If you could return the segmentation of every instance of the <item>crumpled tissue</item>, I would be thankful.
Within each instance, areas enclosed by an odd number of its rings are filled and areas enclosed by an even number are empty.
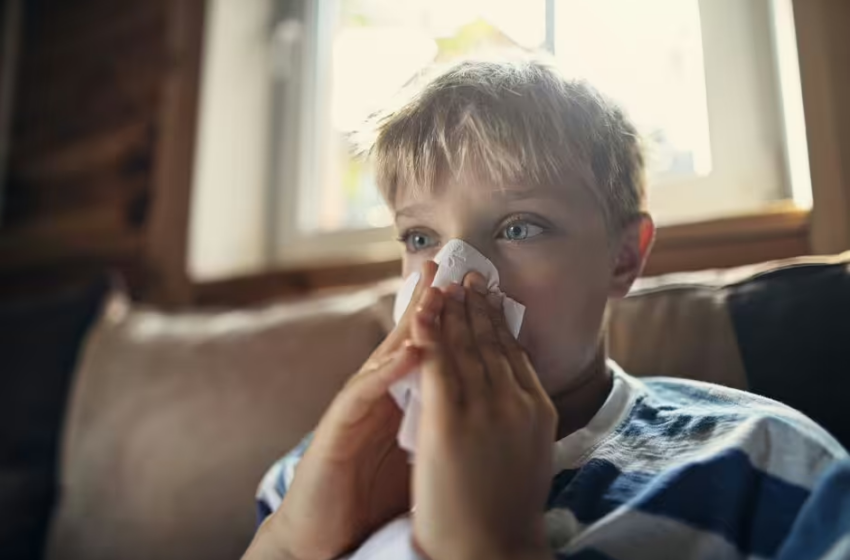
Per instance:
[[[526,307],[501,293],[499,286],[499,274],[493,263],[471,245],[459,239],[452,239],[445,244],[433,260],[439,265],[432,286],[443,288],[453,283],[461,284],[467,273],[477,271],[486,279],[488,291],[503,296],[503,307],[507,325],[514,337],[518,336]],[[419,388],[420,372],[414,371],[392,385],[389,392],[404,413],[398,436],[398,442],[401,448],[407,451],[412,459],[415,449],[421,403]],[[396,296],[394,307],[394,321],[398,323],[408,306],[420,277],[420,273],[413,273],[408,277]]]

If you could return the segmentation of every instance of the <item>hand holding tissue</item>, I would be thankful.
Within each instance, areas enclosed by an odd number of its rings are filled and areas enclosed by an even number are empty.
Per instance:
[[[475,271],[481,274],[487,282],[488,291],[503,296],[503,308],[507,325],[514,337],[518,336],[525,311],[524,306],[502,294],[499,285],[499,274],[493,263],[472,246],[456,238],[447,242],[433,260],[439,265],[432,286],[443,288],[453,283],[461,284],[467,273]],[[410,515],[405,515],[394,520],[377,531],[346,560],[421,560],[411,543],[412,525]],[[390,387],[391,395],[404,413],[398,436],[399,446],[408,452],[412,460],[415,449],[421,403],[419,388],[419,372],[414,371]],[[418,272],[409,276],[397,295],[394,308],[394,319],[397,324],[408,306],[420,277]]]
[[[433,259],[439,266],[432,285],[442,289],[453,283],[461,284],[467,273],[475,271],[484,276],[489,291],[503,296],[503,307],[507,325],[514,337],[518,336],[526,307],[503,295],[499,287],[499,274],[494,264],[471,245],[461,240],[454,239],[447,242]],[[421,401],[419,390],[419,372],[413,372],[390,387],[390,393],[404,413],[398,436],[399,446],[414,456]],[[397,295],[394,308],[394,321],[398,323],[409,304],[420,275],[415,273],[409,276]]]

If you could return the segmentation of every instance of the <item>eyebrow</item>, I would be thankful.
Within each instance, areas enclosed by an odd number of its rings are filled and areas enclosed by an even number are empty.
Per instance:
[[[395,217],[414,217],[418,215],[425,214],[433,213],[433,211],[429,211],[429,205],[422,203],[416,203],[407,206],[395,211]]]
[[[502,189],[493,193],[493,199],[500,195],[501,197],[510,201],[520,200],[537,199],[551,198],[553,194],[550,189],[544,188],[537,188],[533,189]]]

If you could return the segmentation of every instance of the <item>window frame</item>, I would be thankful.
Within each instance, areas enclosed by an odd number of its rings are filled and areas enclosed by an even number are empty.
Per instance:
[[[710,139],[714,169],[710,176],[653,184],[651,196],[657,214],[664,214],[664,202],[703,209],[714,202],[714,212],[662,223],[662,227],[709,221],[726,216],[754,214],[771,205],[762,196],[745,198],[751,193],[769,190],[789,198],[799,190],[789,179],[802,176],[790,169],[789,136],[792,131],[784,117],[790,103],[803,102],[783,93],[789,82],[781,73],[778,55],[789,50],[778,43],[776,4],[791,0],[771,0],[766,4],[736,0],[699,0]],[[298,46],[288,45],[287,59],[297,59],[303,71],[278,78],[275,84],[275,118],[277,134],[274,144],[278,163],[271,180],[272,214],[269,218],[269,257],[277,267],[292,268],[388,260],[400,256],[400,246],[393,240],[393,227],[305,233],[298,229],[299,215],[318,203],[317,197],[304,195],[319,192],[304,186],[316,182],[321,156],[322,133],[331,129],[325,120],[329,112],[316,109],[330,104],[328,82],[331,67],[330,50],[339,7],[338,0],[306,0],[300,19],[302,32]],[[735,126],[753,114],[752,99],[768,99],[759,107],[756,130],[750,130],[750,137],[770,137],[766,146],[760,146],[759,157],[771,163],[762,166],[769,171],[732,180],[729,173],[718,173],[718,165],[724,157],[735,157],[735,150],[724,150],[724,138],[732,137]],[[722,18],[732,21],[729,10],[735,15],[743,14],[747,29],[738,29],[735,41],[750,40],[750,46],[756,45],[750,58],[738,56],[733,45],[723,54],[724,42],[730,40],[727,31],[715,23]],[[744,101],[735,101],[735,85],[725,79],[729,61],[736,65],[738,75],[748,78],[748,69],[760,68],[763,75],[751,78],[750,90],[758,92]],[[556,0],[546,0],[546,46],[554,49]],[[714,21],[716,28],[707,30],[706,21]],[[714,201],[719,198],[729,203],[717,205]],[[767,6],[767,12],[758,11],[757,6]],[[751,158],[739,157],[740,164]],[[277,0],[281,4],[296,4]]]
[[[802,77],[806,142],[810,151],[811,185],[813,204],[811,211],[786,207],[728,219],[661,227],[645,275],[653,275],[690,270],[726,267],[810,254],[834,254],[850,248],[850,183],[844,180],[842,153],[850,154],[850,143],[839,134],[843,123],[850,123],[850,111],[840,101],[850,89],[850,78],[841,62],[850,42],[840,28],[850,6],[825,0],[781,0],[792,5],[795,30],[793,36],[799,47],[799,71]],[[193,274],[193,305],[226,307],[256,304],[283,297],[299,297],[314,291],[373,282],[399,276],[399,259],[338,265],[312,263],[283,269],[267,252],[267,258],[250,268],[221,267],[201,275]],[[24,264],[43,263],[56,252],[32,254],[30,238],[6,239],[3,268],[11,270]],[[194,186],[194,198],[211,196],[202,183]],[[266,222],[276,209],[269,204],[268,211],[251,217]],[[210,243],[205,235],[202,244]],[[198,252],[192,246],[189,254]],[[192,272],[189,261],[185,268]]]
[[[320,157],[321,131],[327,128],[316,116],[327,118],[329,111],[315,111],[318,105],[329,106],[329,88],[323,87],[329,80],[331,39],[337,16],[334,9],[339,3],[335,1],[307,0],[301,4],[305,10],[298,15],[290,11],[281,21],[296,25],[300,17],[302,32],[296,44],[282,45],[278,39],[273,48],[293,63],[286,75],[277,74],[275,82],[275,97],[276,145],[284,147],[274,151],[279,154],[277,172],[272,174],[272,204],[277,219],[269,219],[272,256],[276,264],[284,268],[298,268],[306,265],[339,264],[386,260],[398,257],[400,253],[392,227],[305,234],[298,229],[299,214],[318,202],[317,196],[303,197],[305,193],[318,194],[318,189],[308,189],[303,186],[316,181]],[[294,119],[299,124],[295,127],[290,126]],[[293,149],[308,145],[310,149]],[[282,2],[291,8],[294,3]]]

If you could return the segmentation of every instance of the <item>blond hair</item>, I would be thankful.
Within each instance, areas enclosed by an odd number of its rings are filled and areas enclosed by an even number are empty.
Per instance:
[[[394,203],[399,188],[433,189],[451,173],[456,177],[471,169],[479,179],[498,185],[539,184],[558,185],[578,179],[591,189],[611,229],[618,230],[644,212],[645,200],[644,162],[636,129],[620,109],[586,82],[566,79],[549,63],[539,58],[503,58],[464,60],[447,67],[410,91],[394,106],[372,117],[364,135],[359,136],[360,149],[373,159],[378,187],[390,205]]]

